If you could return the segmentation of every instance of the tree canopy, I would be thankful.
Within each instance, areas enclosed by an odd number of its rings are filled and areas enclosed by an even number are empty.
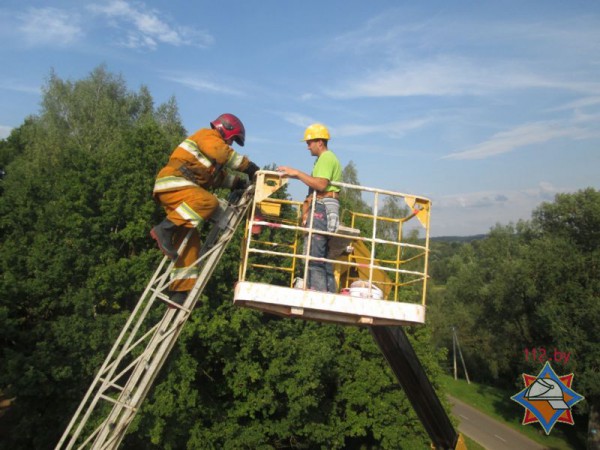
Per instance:
[[[0,395],[15,399],[0,419],[0,449],[53,448],[162,256],[147,234],[163,213],[150,197],[154,178],[174,147],[185,135],[175,99],[156,107],[147,87],[132,93],[123,79],[100,66],[80,81],[64,81],[52,72],[46,82],[40,113],[29,117],[0,144],[0,342]],[[125,448],[426,448],[429,439],[366,330],[275,317],[233,307],[231,300],[238,269],[242,233],[239,229],[191,318],[125,439]],[[520,374],[539,371],[540,362],[525,358],[524,349],[541,348],[570,353],[570,360],[560,370],[576,373],[576,390],[587,398],[576,407],[577,414],[597,417],[600,397],[600,301],[600,191],[590,188],[569,194],[560,194],[534,211],[530,221],[495,226],[486,237],[463,243],[433,243],[430,259],[434,286],[429,297],[428,326],[407,330],[419,356],[436,387],[444,353],[451,348],[449,327],[456,326],[472,379],[513,389],[521,383]],[[361,212],[369,207],[357,191],[346,191],[341,198],[342,206]],[[357,167],[351,162],[344,169],[343,182],[359,185]],[[403,206],[387,202],[382,211],[397,211]]]
[[[532,220],[494,228],[487,237],[461,246],[441,263],[436,260],[433,272],[441,274],[443,285],[438,288],[431,304],[430,315],[436,340],[447,348],[451,348],[449,327],[456,327],[471,377],[479,381],[512,389],[522,385],[521,373],[538,373],[545,360],[552,358],[555,350],[570,355],[569,361],[553,361],[553,367],[560,373],[575,373],[577,391],[587,399],[576,406],[576,412],[581,415],[598,410],[600,398],[600,373],[598,369],[600,358],[600,211],[600,192],[590,187],[574,193],[557,195],[554,201],[541,204],[533,213]],[[526,357],[525,349],[545,352],[544,360]]]
[[[53,448],[162,256],[148,236],[149,230],[164,214],[150,197],[155,175],[185,134],[174,99],[156,108],[148,88],[130,92],[123,79],[98,66],[84,80],[65,81],[52,72],[45,87],[41,109],[0,142],[0,165],[7,174],[0,182],[0,323],[0,392],[16,399],[0,422],[0,449]],[[233,307],[231,300],[240,252],[241,233],[237,234],[212,279],[125,440],[126,449],[232,448],[424,448],[429,440],[367,330],[283,319]],[[441,353],[432,351],[427,328],[410,331],[415,347],[436,384]]]

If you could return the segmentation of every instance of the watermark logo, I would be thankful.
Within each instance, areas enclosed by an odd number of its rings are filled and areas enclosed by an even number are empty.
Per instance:
[[[571,409],[575,404],[585,398],[572,389],[574,374],[559,376],[553,370],[549,362],[546,362],[543,368],[537,376],[522,374],[525,388],[510,398],[520,404],[526,409],[522,425],[539,422],[548,436],[554,425],[558,422],[574,425]]]

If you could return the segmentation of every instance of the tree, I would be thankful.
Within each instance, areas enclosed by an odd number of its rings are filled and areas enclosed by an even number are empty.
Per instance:
[[[543,203],[533,214],[533,226],[537,232],[561,238],[569,241],[582,251],[592,253],[600,247],[600,229],[598,225],[600,221],[600,193],[591,187],[572,194],[557,194],[554,203]]]
[[[356,189],[342,189],[340,196],[340,208],[358,212],[365,212],[369,210],[368,206],[362,199],[361,191]],[[344,183],[356,185],[360,185],[357,169],[353,161],[350,161],[344,168],[342,172],[342,179]]]
[[[0,448],[13,449],[54,447],[162,255],[148,236],[148,231],[163,215],[151,196],[155,175],[184,135],[174,98],[156,108],[146,87],[131,93],[122,79],[99,66],[86,78],[71,83],[52,73],[45,88],[41,111],[15,130],[0,146],[0,156],[7,172],[0,197],[0,321],[0,391],[17,401],[0,420],[0,428],[11,430],[0,442]],[[125,440],[126,448],[203,448],[207,441],[224,448],[275,448],[284,446],[300,448],[400,448],[414,442],[417,447],[425,446],[428,438],[366,330],[283,319],[233,307],[230,300],[237,277],[243,229],[239,229],[209,283],[199,303]],[[430,351],[426,330],[410,334],[433,380],[439,372],[439,354]],[[359,196],[353,206],[363,207]],[[161,305],[153,313],[162,315]]]
[[[538,371],[542,361],[525,360],[524,349],[543,348],[549,352],[555,349],[572,354],[569,364],[560,368],[577,375],[577,391],[586,397],[590,420],[590,429],[597,428],[600,381],[596,364],[600,357],[600,349],[597,344],[600,337],[600,250],[598,234],[600,227],[600,193],[590,188],[571,194],[558,194],[553,203],[544,203],[532,213],[532,221],[494,228],[487,238],[463,245],[449,263],[446,271],[451,273],[442,295],[436,297],[432,316],[438,342],[445,341],[449,349],[448,338],[441,337],[445,325],[458,325],[463,350],[472,378],[511,388],[521,385],[520,374]],[[576,412],[582,414],[586,410],[584,402],[576,406]]]
[[[577,375],[579,390],[585,397],[589,407],[588,448],[600,448],[600,439],[594,431],[600,428],[600,375],[598,371],[600,331],[600,192],[591,187],[572,194],[557,194],[554,203],[544,203],[533,213],[532,228],[540,237],[535,243],[532,263],[535,267],[536,281],[542,301],[536,311],[536,332],[544,337],[550,348],[554,347],[564,352],[570,352],[573,358],[571,368]]]
[[[30,118],[4,142],[3,155],[9,155],[0,204],[0,233],[3,244],[0,250],[0,265],[3,275],[0,281],[1,353],[0,389],[16,398],[15,404],[3,418],[3,426],[11,429],[6,448],[43,448],[56,443],[65,423],[65,411],[72,411],[115,337],[129,309],[141,291],[160,256],[147,237],[147,231],[159,212],[150,195],[155,174],[175,142],[182,137],[168,133],[182,129],[181,125],[155,121],[148,92],[142,89],[139,94],[128,93],[123,82],[101,67],[79,82],[65,82],[53,74],[45,87],[41,113]]]

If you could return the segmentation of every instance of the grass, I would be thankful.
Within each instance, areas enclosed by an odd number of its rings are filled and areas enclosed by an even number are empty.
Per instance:
[[[518,392],[509,392],[472,382],[468,384],[465,380],[454,380],[452,376],[444,375],[441,380],[448,394],[464,402],[551,450],[569,450],[585,448],[585,436],[581,436],[581,431],[572,426],[558,423],[548,436],[539,424],[521,425],[525,409],[509,398]],[[473,447],[468,446],[469,450]]]
[[[481,446],[480,444],[466,436],[462,435],[465,442],[465,444],[468,450],[486,450],[485,447]]]

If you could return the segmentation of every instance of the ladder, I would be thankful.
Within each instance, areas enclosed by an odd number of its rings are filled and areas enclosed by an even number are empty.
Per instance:
[[[204,241],[196,266],[200,269],[197,282],[182,305],[172,303],[166,293],[169,282],[169,275],[174,263],[165,256],[151,279],[58,443],[55,449],[116,449],[120,444],[160,370],[172,349],[221,257],[252,202],[254,191],[254,185],[244,191],[231,193],[229,201],[219,200],[219,207],[210,220],[212,225]],[[156,314],[155,301],[166,302],[170,306],[161,318]],[[179,248],[184,248],[190,236],[191,231]]]

